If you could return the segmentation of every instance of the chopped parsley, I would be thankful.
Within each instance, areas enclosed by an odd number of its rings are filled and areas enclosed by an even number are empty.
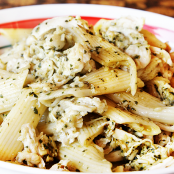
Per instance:
[[[35,114],[38,114],[38,111],[36,107],[35,106],[33,110]]]

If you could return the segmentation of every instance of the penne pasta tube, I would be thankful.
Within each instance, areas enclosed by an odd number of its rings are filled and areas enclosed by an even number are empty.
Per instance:
[[[144,134],[145,135],[158,135],[161,131],[160,129],[154,122],[147,118],[143,118],[140,116],[136,115],[132,113],[117,107],[115,107],[108,105],[108,110],[101,115],[109,118],[119,124],[126,124],[133,129],[138,132],[140,132]]]
[[[7,79],[9,78],[14,74],[12,73],[2,69],[0,69],[0,79]]]
[[[143,91],[142,92],[138,91],[137,92],[135,96],[133,96],[129,93],[123,92],[122,93],[108,94],[107,97],[114,101],[126,109],[133,113],[141,116],[150,118],[151,120],[161,122],[161,123],[174,124],[174,107],[166,107],[158,98],[154,97],[147,93]]]
[[[24,89],[19,99],[16,104],[9,113],[7,117],[3,122],[1,125],[0,130],[0,160],[5,160],[3,161],[12,160],[16,157],[17,153],[23,149],[23,143],[17,140],[20,135],[21,126],[27,123],[31,123],[35,129],[40,119],[46,108],[43,104],[38,104],[38,98],[34,97],[31,89]]]
[[[88,146],[82,146],[78,143],[73,143],[72,146],[64,146],[60,145],[59,150],[59,155],[61,160],[64,160],[69,159],[74,165],[74,166],[82,172],[105,173],[110,173],[111,171],[112,164],[104,158],[104,154],[95,148],[92,144]]]
[[[65,89],[59,89],[55,91],[47,92],[49,93],[44,92],[40,94],[39,95],[39,101],[45,105],[45,106],[49,107],[53,105],[54,105],[54,101],[56,101],[57,104],[61,99],[68,97],[74,96],[75,97],[82,97],[91,96],[95,95],[93,94],[91,89],[85,88],[67,88]],[[57,98],[56,100],[53,99]]]
[[[166,44],[161,41],[152,33],[147,30],[143,29],[139,32],[143,34],[145,39],[148,43],[149,45],[157,47],[164,49],[166,49]]]
[[[165,159],[160,163],[157,163],[157,164],[150,167],[147,169],[150,170],[161,169],[165,168],[174,167],[174,160],[173,156],[171,156]]]
[[[159,126],[161,130],[163,130],[169,132],[174,132],[174,125],[171,125],[167,124],[169,125],[158,122],[155,122],[155,124]]]
[[[129,60],[129,57],[130,58],[127,54],[123,53],[119,48],[111,44],[107,41],[98,36],[93,35],[88,33],[85,29],[78,27],[80,28],[75,28],[71,29],[75,32],[73,32],[74,36],[76,42],[84,42],[88,43],[89,47],[91,48],[91,52],[92,56],[96,61],[105,66],[114,67],[116,67],[117,66],[119,61],[123,61],[128,60],[130,61],[132,65],[135,64],[131,61],[132,59]]]
[[[72,88],[60,89],[48,93],[44,92],[40,94],[39,95],[39,101],[47,106],[48,105],[49,106],[48,102],[47,105],[46,103],[48,99],[49,101],[53,103],[52,99],[58,98],[63,99],[63,98],[72,96],[79,97],[92,96],[106,94],[118,92],[123,91],[129,91],[131,87],[130,88],[130,84],[131,78],[129,73],[125,71],[118,69],[111,69],[107,67],[103,68],[103,67],[93,72],[87,74],[80,79],[80,81],[84,81],[83,82],[88,84],[88,86],[92,89],[82,88]],[[143,87],[144,83],[139,79],[138,78],[137,86],[139,87]]]
[[[102,66],[102,68],[87,74],[83,77],[82,76],[82,81],[88,82],[89,84],[93,85],[94,90],[93,94],[94,93],[98,95],[113,93],[121,91],[129,91],[131,88],[131,77],[129,73],[125,71],[118,69],[111,69],[107,67],[103,68]],[[139,79],[138,78],[137,86],[139,87],[143,87],[144,85],[144,83]]]
[[[113,45],[107,41],[98,36],[91,35],[88,33],[82,28],[73,28],[75,39],[76,42],[86,42],[91,49],[91,54],[93,59],[101,64],[105,66],[113,67],[117,67],[122,64],[122,62],[126,61],[128,66],[130,70],[131,80],[131,91],[133,95],[135,94],[137,87],[137,76],[136,65],[132,58],[126,54],[122,52],[119,48]]]
[[[26,70],[19,74],[10,73],[3,70],[0,70],[0,77],[1,75],[0,84],[1,88],[0,89],[0,113],[2,113],[11,110],[13,106],[17,100],[20,95],[21,92],[26,78],[28,73],[28,70]]]
[[[82,128],[80,130],[79,128],[79,133],[78,140],[79,142],[82,146],[86,146],[92,143],[93,139],[103,132],[104,127],[107,122],[106,118],[98,118],[100,119],[93,120],[93,122],[88,124],[84,124]]]
[[[90,33],[89,28],[84,22],[82,23],[77,23],[76,19],[71,17],[63,18],[58,17],[50,20],[49,21],[50,25],[46,25],[48,21],[45,21],[38,26],[33,30],[32,35],[36,37],[38,39],[42,37],[44,33],[48,32],[49,30],[54,29],[60,26],[64,28],[73,35],[73,40],[77,43],[81,43],[88,44],[88,46],[91,50],[92,58],[101,64],[105,66],[113,67],[117,67],[121,64],[118,64],[123,61],[127,61],[128,62],[128,66],[130,70],[131,78],[131,91],[133,95],[135,94],[137,87],[137,70],[136,65],[132,58],[126,54],[124,53],[117,47],[105,40],[98,36],[94,35]],[[42,28],[42,30],[39,29]]]

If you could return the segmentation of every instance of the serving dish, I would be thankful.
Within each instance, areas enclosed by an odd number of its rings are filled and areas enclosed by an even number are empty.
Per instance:
[[[174,19],[169,17],[149,12],[138,10],[120,7],[109,6],[97,5],[75,4],[51,4],[49,5],[41,5],[21,7],[6,9],[0,11],[0,28],[32,28],[44,20],[50,18],[57,16],[80,16],[85,19],[91,24],[95,24],[100,18],[107,18],[109,19],[118,18],[122,16],[136,16],[145,18],[145,24],[144,28],[155,34],[158,38],[164,42],[168,42],[174,51]],[[23,166],[8,163],[0,161],[0,173],[7,174],[37,174],[35,173],[51,174],[58,173],[58,171],[50,171],[41,169],[31,168]],[[174,168],[167,168],[165,169],[156,170],[152,171],[136,172],[137,173],[143,173],[147,174],[156,173],[174,173]],[[0,35],[0,47],[7,46],[5,45],[11,44]]]

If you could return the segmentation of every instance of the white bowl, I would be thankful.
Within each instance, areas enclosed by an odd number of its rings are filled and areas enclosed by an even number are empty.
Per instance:
[[[145,28],[149,30],[155,34],[159,39],[165,42],[168,42],[174,51],[174,19],[166,16],[144,11],[126,8],[121,7],[98,5],[76,4],[51,4],[49,5],[39,5],[20,7],[0,10],[0,27],[9,27],[10,24],[12,25],[10,27],[34,27],[35,24],[41,22],[45,18],[49,18],[57,16],[77,16],[75,15],[81,16],[88,20],[89,24],[93,24],[100,18],[118,18],[122,16],[136,16],[145,18]],[[0,174],[35,174],[39,173],[46,174],[58,174],[58,171],[53,171],[22,166],[1,161],[0,162]],[[174,173],[174,168],[167,168],[165,169],[155,170],[151,171],[147,171],[135,172],[137,174],[168,174]],[[8,43],[0,38],[0,46],[4,46]],[[132,172],[127,172],[127,174],[132,174]]]

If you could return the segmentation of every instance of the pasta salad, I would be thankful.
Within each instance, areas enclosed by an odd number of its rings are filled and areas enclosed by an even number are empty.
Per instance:
[[[112,20],[101,19],[93,26],[78,16],[58,17],[46,20],[35,27],[27,37],[14,44],[12,48],[0,56],[0,128],[0,160],[27,166],[40,168],[49,170],[99,173],[120,172],[150,170],[174,166],[174,106],[174,82],[173,69],[174,55],[168,43],[164,43],[151,33],[143,28],[145,22],[143,18],[129,17],[123,17]]]

